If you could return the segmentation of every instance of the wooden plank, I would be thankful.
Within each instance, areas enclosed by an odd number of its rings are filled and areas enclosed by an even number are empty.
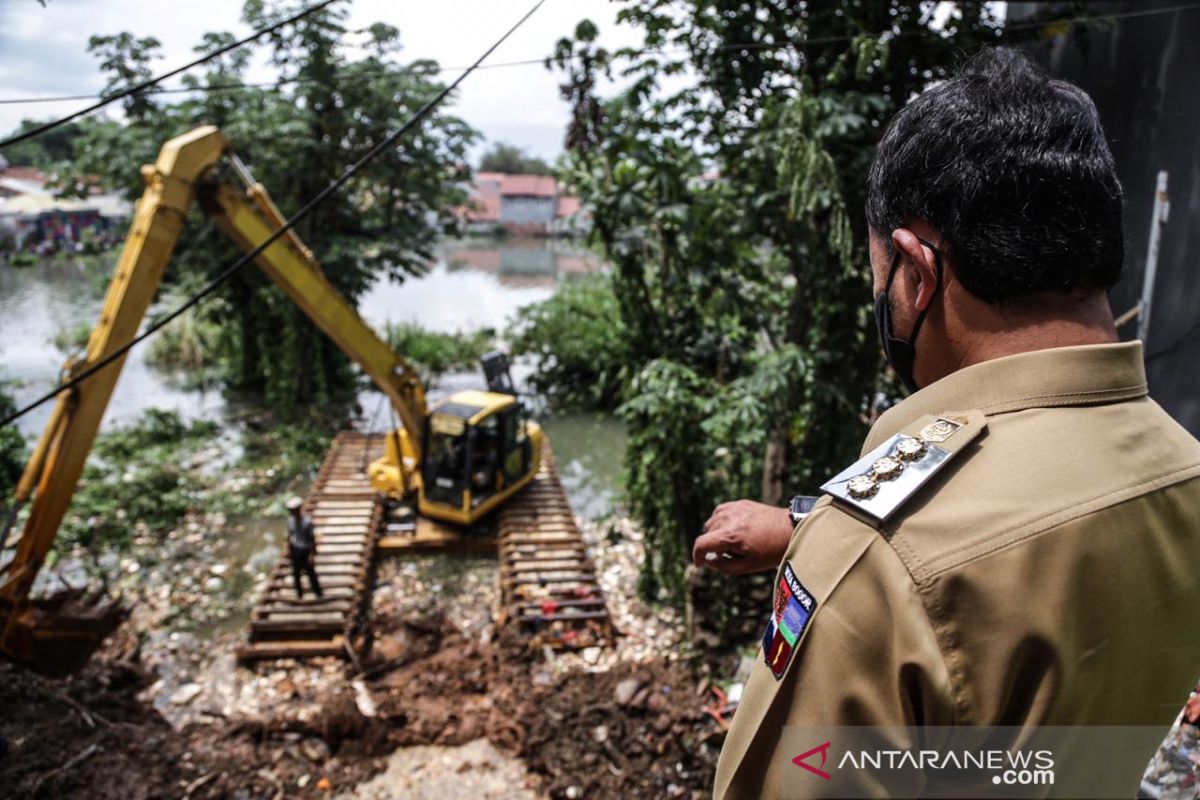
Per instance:
[[[516,578],[504,582],[510,585],[542,585],[554,583],[580,583],[594,580],[593,576],[588,574],[562,574],[560,575],[534,576],[524,576],[520,578]]]
[[[277,641],[259,642],[242,645],[236,651],[238,659],[242,661],[266,659],[329,656],[346,657],[344,636],[339,634],[329,639],[305,639],[286,641]]]
[[[500,568],[508,568],[517,564],[567,560],[573,560],[577,563],[585,563],[590,564],[588,554],[573,547],[560,546],[542,549],[535,553],[505,551],[500,554]]]
[[[533,622],[536,623],[543,623],[561,621],[574,621],[607,619],[608,615],[606,610],[592,612],[582,612],[559,614],[541,614],[533,616],[521,614],[517,618],[520,622],[525,623]]]
[[[310,591],[306,589],[304,598],[296,598],[292,586],[281,587],[282,591],[268,592],[259,605],[282,602],[290,604],[302,604],[316,605],[322,602],[330,602],[352,598],[359,594],[353,586],[343,587],[329,587],[323,586],[323,598],[318,598]]]
[[[342,602],[334,606],[324,606],[317,608],[289,608],[277,605],[260,607],[253,612],[253,618],[255,622],[265,620],[293,620],[307,622],[311,621],[336,621],[339,625],[344,623],[346,615],[351,611],[352,604],[348,602]],[[323,618],[314,620],[314,615],[325,613],[333,615],[327,620]]]
[[[601,598],[590,598],[588,599],[569,599],[551,600],[545,602],[553,602],[556,607],[604,607],[604,600]],[[523,609],[532,609],[540,612],[542,607],[542,602],[521,602],[519,606]]]
[[[317,565],[317,573],[320,579],[324,580],[325,576],[357,576],[361,571],[361,564],[356,563],[348,564],[319,563]],[[292,573],[290,562],[285,561],[275,568],[271,577],[272,581],[287,578],[290,582]]]
[[[342,615],[336,615],[336,618],[327,620],[286,619],[251,619],[249,626],[253,633],[285,633],[300,634],[296,638],[305,638],[314,633],[325,632],[334,633],[341,632],[346,627],[346,621]]]
[[[322,576],[319,572],[318,577],[325,594],[329,595],[332,590],[342,588],[355,588],[361,581],[360,577],[353,575],[332,575]],[[268,595],[283,590],[289,592],[293,591],[293,584],[290,574],[285,578],[273,579],[268,585],[266,590]],[[303,585],[307,586],[307,581]]]
[[[568,572],[585,571],[588,567],[580,560],[537,561],[531,561],[511,564],[506,567],[506,574],[512,575],[547,572]]]
[[[367,515],[357,516],[350,516],[340,515],[338,516],[314,517],[314,528],[317,524],[328,525],[357,526],[364,527],[370,523],[371,517]]]

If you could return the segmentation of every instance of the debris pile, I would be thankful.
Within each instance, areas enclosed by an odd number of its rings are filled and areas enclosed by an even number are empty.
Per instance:
[[[0,662],[0,761],[0,783],[8,797],[164,798],[278,797],[297,788],[351,788],[382,767],[384,751],[371,751],[372,739],[360,731],[333,723],[328,714],[304,733],[283,732],[265,739],[258,728],[235,724],[209,725],[191,724],[176,732],[152,706],[137,698],[149,679],[138,665],[99,657],[71,679],[51,682],[16,666]]]
[[[498,568],[491,558],[432,556],[380,563],[372,608],[375,642],[360,665],[333,659],[265,662],[253,670],[236,667],[233,654],[239,626],[209,630],[169,617],[170,591],[135,609],[135,615],[82,674],[56,684],[16,667],[0,666],[0,782],[14,797],[328,797],[340,794],[353,798],[493,796],[511,798],[706,797],[723,733],[719,715],[730,707],[708,684],[707,669],[694,664],[681,640],[679,616],[643,603],[634,591],[641,558],[641,539],[630,524],[617,520],[583,527],[620,634],[612,647],[560,652],[532,647],[517,629],[495,626]],[[212,577],[212,559],[198,553],[181,561],[190,576]],[[414,770],[419,752],[434,760]]]
[[[1158,800],[1193,800],[1200,795],[1200,685],[1191,696],[1182,712],[1148,766],[1136,797]]]

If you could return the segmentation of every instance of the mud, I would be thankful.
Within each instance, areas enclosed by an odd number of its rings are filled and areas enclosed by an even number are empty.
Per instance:
[[[321,693],[302,705],[276,704],[267,713],[238,717],[211,710],[176,730],[156,709],[145,692],[155,678],[139,661],[139,653],[112,642],[81,674],[56,682],[9,664],[0,664],[0,783],[5,797],[190,798],[321,797],[354,790],[397,761],[387,757],[399,748],[465,746],[464,752],[498,752],[507,757],[501,765],[513,785],[499,786],[484,757],[456,761],[461,787],[473,780],[496,797],[705,797],[719,747],[720,729],[705,711],[696,672],[685,661],[619,664],[606,672],[556,671],[555,661],[502,635],[496,642],[469,638],[441,613],[379,619],[382,641],[364,667],[368,717],[350,680],[329,681]],[[382,778],[361,796],[386,796],[387,781]],[[435,780],[420,796],[438,797]],[[410,769],[410,784],[423,786],[417,770]]]
[[[357,723],[345,724],[346,716],[333,705],[328,718],[315,724],[311,736],[266,730],[256,726],[221,720],[209,725],[192,724],[176,732],[155,709],[137,696],[150,678],[134,665],[97,659],[79,674],[63,681],[50,682],[14,665],[0,664],[0,783],[5,797],[20,798],[251,798],[287,796],[301,784],[349,789],[380,769],[388,749],[376,749],[369,731]]]

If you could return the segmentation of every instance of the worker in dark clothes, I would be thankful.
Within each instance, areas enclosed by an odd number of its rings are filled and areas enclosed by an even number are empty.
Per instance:
[[[319,599],[323,596],[315,568],[316,545],[314,528],[312,518],[302,512],[303,501],[298,497],[292,497],[287,503],[289,514],[287,526],[289,554],[296,593],[301,599],[304,594],[301,582],[302,571],[307,575],[313,591]]]

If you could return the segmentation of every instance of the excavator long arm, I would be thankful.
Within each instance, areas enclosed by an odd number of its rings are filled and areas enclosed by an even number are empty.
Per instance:
[[[415,466],[416,453],[420,453],[427,407],[422,383],[413,367],[375,333],[327,279],[312,254],[290,230],[265,249],[257,258],[257,263],[340,349],[356,362],[390,400],[400,419],[407,437],[409,467],[405,471],[407,481]],[[253,182],[245,168],[235,161],[250,185],[244,192],[225,182],[212,183],[201,190],[202,205],[220,229],[247,251],[258,246],[283,224],[283,219],[261,184]]]
[[[142,167],[146,188],[135,209],[129,234],[84,357],[66,365],[67,378],[106,358],[137,334],[160,283],[188,211],[198,197],[221,229],[247,250],[256,247],[282,225],[282,218],[261,185],[251,182],[243,191],[215,178],[216,165],[228,153],[240,175],[249,179],[244,167],[229,152],[229,140],[214,127],[206,126],[166,142],[153,166]],[[91,637],[91,649],[117,622],[109,618],[96,622],[85,615],[49,620],[46,611],[29,602],[30,591],[65,515],[124,363],[124,354],[75,387],[59,395],[49,421],[18,484],[13,507],[33,500],[12,560],[0,569],[0,649],[22,660],[36,662],[40,652],[65,665],[73,660],[67,650]],[[404,425],[406,441],[394,448],[401,456],[398,473],[407,490],[418,465],[426,408],[422,384],[409,364],[380,339],[327,280],[310,252],[290,231],[265,249],[256,261],[328,336],[388,395]]]

